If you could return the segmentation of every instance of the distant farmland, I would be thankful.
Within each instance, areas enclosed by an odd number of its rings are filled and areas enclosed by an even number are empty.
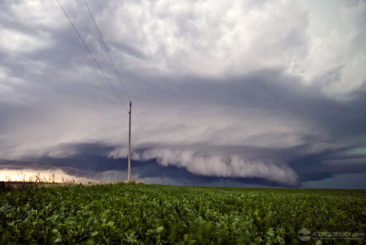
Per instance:
[[[0,244],[9,244],[38,243],[45,244],[61,243],[66,244],[226,244],[274,244],[337,243],[364,244],[366,240],[366,191],[356,190],[318,190],[227,188],[162,186],[156,185],[113,184],[88,186],[78,185],[66,187],[27,187],[20,189],[0,189]]]

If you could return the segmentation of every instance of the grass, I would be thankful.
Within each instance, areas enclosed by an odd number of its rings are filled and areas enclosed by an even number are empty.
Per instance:
[[[366,219],[366,191],[356,190],[273,189],[237,188],[191,187],[121,184],[95,185],[88,186],[78,185],[63,187],[29,187],[21,189],[0,190],[0,243],[6,244],[39,243],[52,244],[56,243],[65,244],[266,244],[305,244],[299,238],[303,238],[299,232],[303,227],[311,232],[304,235],[312,243],[339,243],[360,244],[365,243]]]

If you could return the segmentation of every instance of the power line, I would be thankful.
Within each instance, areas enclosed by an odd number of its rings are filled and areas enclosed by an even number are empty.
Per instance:
[[[92,20],[95,27],[99,36],[103,46],[107,54],[115,72],[117,75],[117,76],[122,88],[124,91],[127,97],[131,102],[132,100],[130,96],[123,82],[120,74],[114,61],[109,52],[109,50],[104,39],[98,26],[95,20],[95,18],[89,7],[89,6],[86,0],[84,0],[84,3]],[[146,138],[147,138],[145,133],[142,127],[138,121],[137,114],[139,114],[136,109],[136,105],[135,108],[136,113],[135,113],[137,125],[138,130],[142,137],[147,141]]]
[[[59,1],[60,0],[56,0],[56,1],[58,5],[76,33],[81,42],[91,56],[94,62],[102,74],[102,75],[104,79],[108,84],[110,88],[113,92],[116,97],[125,108],[127,112],[128,110],[126,105],[123,101],[119,95],[116,91],[99,63],[89,47],[83,39],[80,33],[75,25]],[[105,49],[111,63],[112,63],[114,71],[115,71],[122,87],[122,88],[130,102],[130,104],[132,100],[128,93],[128,92],[122,81],[120,74],[110,54],[106,44],[99,29],[97,25],[94,17],[86,1],[84,0],[84,2],[88,10],[89,14],[92,19],[99,36],[102,42],[104,49]],[[137,120],[136,120],[138,128],[140,131],[139,132],[143,138],[147,141],[146,138],[147,138],[142,128],[138,122]],[[135,114],[137,117],[137,110]]]
[[[94,55],[93,54],[91,50],[82,37],[79,31],[75,25],[72,21],[70,17],[65,10],[59,0],[56,0],[56,1],[58,5],[76,33],[79,39],[88,52],[91,56],[94,62],[102,74],[103,77],[105,81],[113,92],[114,95],[118,100],[124,107],[127,112],[128,112],[128,108],[114,88],[113,86],[107,77],[104,71]],[[90,10],[86,2],[85,2],[88,9],[90,15],[101,39],[111,62],[120,82],[123,89],[126,94],[126,95],[130,100],[131,102],[131,98],[128,93],[123,83],[119,73],[113,60],[108,51],[108,50],[107,46],[105,42]],[[143,138],[147,138],[139,123],[137,123],[138,128],[137,126],[139,132]],[[137,116],[137,112],[135,115]]]
[[[129,101],[133,101],[132,100],[129,95],[126,88],[123,83],[119,72],[110,54],[106,44],[102,35],[98,27],[93,14],[92,13],[88,5],[86,0],[84,0],[85,5],[96,29],[100,38],[104,48],[105,49],[111,63],[112,63],[114,71],[115,71],[122,87]]]
[[[77,33],[78,38],[79,38],[83,45],[91,56],[94,62],[102,74],[102,75],[104,79],[107,83],[114,94],[121,104],[125,107],[126,111],[128,111],[126,104],[123,101],[115,90],[113,86],[107,77],[101,66],[98,62],[96,58],[93,54],[91,50],[83,39],[80,33],[65,10],[62,6],[59,0],[56,0],[57,3],[60,8],[65,16],[66,17],[76,33]]]

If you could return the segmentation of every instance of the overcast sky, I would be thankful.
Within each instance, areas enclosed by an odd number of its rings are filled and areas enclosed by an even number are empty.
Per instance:
[[[125,178],[127,165],[128,114],[126,109],[131,97],[133,105],[133,178],[155,183],[244,186],[272,186],[366,188],[366,124],[366,0],[301,1],[286,0],[208,1],[140,1],[132,0],[108,1],[86,0],[107,47],[107,52],[83,0],[59,0],[102,70],[95,63],[56,1],[0,0],[0,169],[8,169],[38,169],[57,168],[68,174],[83,178],[113,180]],[[116,65],[118,75],[109,59],[108,52]]]

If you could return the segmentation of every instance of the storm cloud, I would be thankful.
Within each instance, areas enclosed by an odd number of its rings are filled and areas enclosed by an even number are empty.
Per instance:
[[[301,186],[306,182],[328,180],[333,176],[359,174],[366,174],[366,34],[363,26],[366,21],[366,1],[229,1],[187,1],[183,2],[157,1],[87,1],[123,83],[120,83],[83,1],[59,0],[102,68],[102,74],[55,1],[0,1],[0,166],[4,169],[61,169],[67,174],[95,180],[112,181],[125,178],[127,165],[128,114],[126,109],[131,97],[133,105],[133,169],[135,177],[152,183],[232,185]],[[359,183],[352,188],[365,188],[366,184]],[[102,75],[111,82],[113,91]]]

